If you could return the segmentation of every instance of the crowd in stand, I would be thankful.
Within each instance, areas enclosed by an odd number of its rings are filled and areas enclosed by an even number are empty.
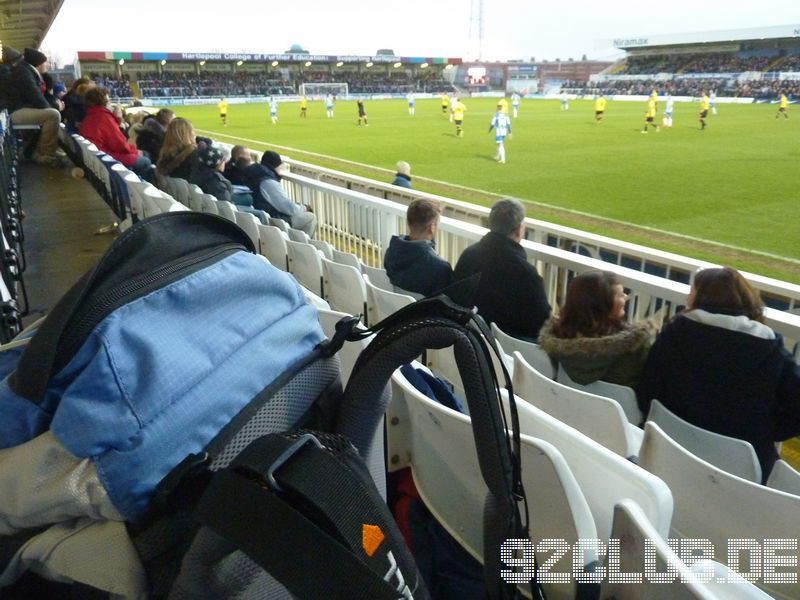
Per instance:
[[[715,90],[719,96],[756,98],[760,99],[775,99],[783,92],[791,99],[800,98],[800,80],[747,81],[743,82],[733,79],[716,79],[676,78],[668,81],[652,79],[634,80],[610,80],[601,82],[565,81],[562,85],[562,92],[593,96],[601,94],[608,95],[649,95],[652,90],[656,89],[663,94],[669,93],[675,96],[699,97],[703,91]]]
[[[619,74],[653,74],[665,72],[670,73],[736,73],[748,71],[763,71],[767,69],[777,71],[792,69],[787,67],[794,64],[795,56],[789,56],[782,59],[776,51],[770,55],[745,55],[734,53],[683,54],[677,55],[637,57],[628,57],[625,67]]]
[[[308,71],[295,76],[289,81],[265,74],[245,72],[229,73],[204,73],[200,75],[193,73],[154,72],[140,74],[137,83],[141,97],[147,98],[168,97],[215,97],[244,95],[267,96],[298,94],[302,83],[329,83],[348,82],[350,93],[439,93],[452,91],[452,86],[441,79],[440,73],[430,72],[409,76],[404,72],[392,73],[388,75],[380,73],[343,73],[335,75],[328,73]],[[133,96],[129,75],[119,79],[94,74],[90,77],[97,85],[108,89],[111,98],[127,98]]]

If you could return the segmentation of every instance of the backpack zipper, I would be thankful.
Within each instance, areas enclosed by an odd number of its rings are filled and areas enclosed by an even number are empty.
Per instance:
[[[136,298],[144,296],[146,292],[158,289],[165,280],[177,280],[176,276],[188,270],[195,271],[206,264],[210,264],[237,251],[248,251],[242,244],[229,243],[217,247],[210,251],[204,251],[179,259],[118,285],[93,301],[91,307],[73,321],[64,332],[59,345],[58,356],[67,360],[57,358],[54,373],[61,369],[71,359],[100,320],[117,308]]]

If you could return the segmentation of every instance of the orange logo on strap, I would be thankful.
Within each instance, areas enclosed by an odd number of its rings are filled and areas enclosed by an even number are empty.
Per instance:
[[[362,527],[362,546],[366,554],[370,557],[372,557],[385,538],[381,528],[375,525],[363,524]]]

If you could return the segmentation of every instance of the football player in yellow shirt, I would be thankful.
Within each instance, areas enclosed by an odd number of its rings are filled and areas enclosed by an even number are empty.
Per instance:
[[[466,106],[462,103],[460,99],[456,99],[453,105],[453,117],[456,127],[456,133],[457,137],[463,137],[463,130],[462,126],[465,112],[467,110]]]
[[[222,122],[225,127],[227,124],[227,116],[228,104],[223,97],[221,98],[217,105]]]
[[[779,108],[775,118],[777,119],[781,114],[787,119],[789,118],[787,110],[788,106],[788,99],[785,93],[781,93],[779,101]]]
[[[603,94],[599,94],[601,95],[595,100],[595,117],[597,122],[602,121],[607,102]]]
[[[653,126],[658,133],[660,130],[659,126],[656,124],[655,119],[657,110],[656,107],[656,101],[651,94],[647,104],[646,116],[644,127],[641,133],[648,133],[648,125]]]
[[[709,97],[705,91],[703,90],[700,102],[700,111],[699,118],[701,126],[701,130],[704,130],[706,127],[706,118],[708,114],[710,107],[710,101]]]
[[[300,117],[303,118],[307,118],[307,113],[308,103],[307,98],[303,95],[300,100]]]
[[[449,101],[450,103],[449,96],[445,93],[443,93],[441,97],[441,104],[442,112],[443,114],[447,114],[449,106]]]

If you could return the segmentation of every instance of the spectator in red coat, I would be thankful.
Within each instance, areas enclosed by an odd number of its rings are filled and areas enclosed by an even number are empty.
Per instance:
[[[108,101],[108,91],[102,87],[93,87],[87,91],[85,97],[86,113],[80,125],[79,133],[84,137],[96,145],[99,150],[106,153],[143,178],[148,179],[152,178],[152,162],[130,143],[120,129],[116,118],[107,107]]]

